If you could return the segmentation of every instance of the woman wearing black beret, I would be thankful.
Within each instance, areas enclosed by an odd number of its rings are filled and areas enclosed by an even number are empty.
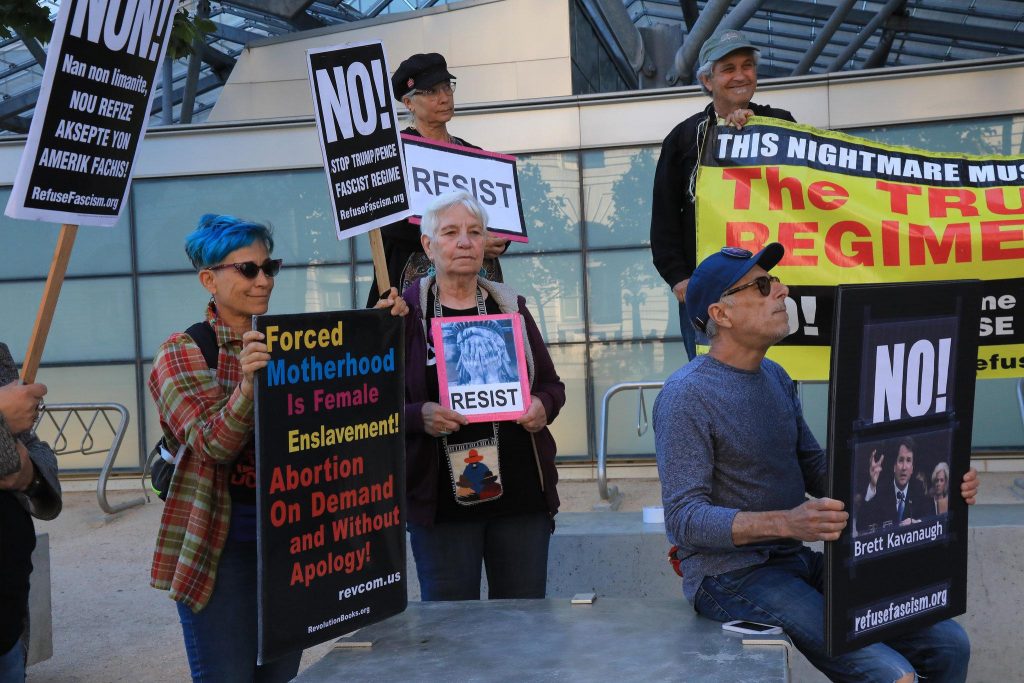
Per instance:
[[[454,113],[455,76],[449,72],[445,58],[439,53],[413,54],[401,63],[391,78],[394,98],[403,104],[412,116],[412,125],[401,132],[441,143],[480,148],[448,132],[447,125]],[[430,264],[422,249],[419,227],[403,220],[381,228],[388,273],[391,285],[401,292],[411,283],[427,274]],[[498,258],[508,247],[510,241],[488,235],[481,275],[491,281],[502,282],[503,278]],[[375,305],[379,299],[379,290],[375,277],[367,302],[367,308]]]

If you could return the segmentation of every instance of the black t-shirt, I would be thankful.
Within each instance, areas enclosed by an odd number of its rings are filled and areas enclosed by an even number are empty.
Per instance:
[[[540,472],[529,433],[520,425],[512,421],[500,421],[499,426],[499,462],[503,492],[500,498],[471,505],[461,505],[455,501],[454,481],[441,438],[435,439],[437,461],[439,466],[436,522],[476,521],[502,516],[547,510],[540,483]],[[478,422],[464,426],[448,437],[449,444],[462,443],[493,438],[493,422]],[[427,383],[429,399],[439,403],[439,393],[436,364],[430,362],[434,358],[433,350],[428,350]],[[442,316],[447,317],[474,316],[478,314],[476,307],[463,310],[452,309],[442,306]],[[484,302],[487,314],[501,314],[496,302],[491,297]],[[433,292],[429,292],[426,309],[428,323],[433,316],[434,304]]]
[[[254,439],[250,438],[242,451],[229,467],[228,489],[232,505],[229,538],[236,541],[255,541],[257,532],[256,478]]]

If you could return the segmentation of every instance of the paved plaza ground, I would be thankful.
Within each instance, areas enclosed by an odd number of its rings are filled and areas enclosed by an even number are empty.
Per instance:
[[[78,483],[69,485],[63,512],[57,520],[37,523],[37,530],[50,534],[52,573],[53,628],[53,657],[29,668],[29,683],[60,682],[175,682],[188,680],[188,671],[175,607],[165,593],[148,587],[148,567],[163,504],[158,501],[114,515],[105,515],[97,505],[94,489],[85,491],[90,484]],[[1024,491],[1013,483],[1021,474],[982,474],[982,503],[1024,503]],[[656,480],[622,479],[613,482],[624,494],[622,511],[638,510],[644,505],[660,505],[660,489]],[[564,511],[588,511],[599,500],[596,483],[592,481],[565,481],[559,485]],[[326,644],[305,652],[303,668],[318,660],[331,645]],[[138,488],[128,491],[112,491],[108,497],[112,503],[138,496]]]

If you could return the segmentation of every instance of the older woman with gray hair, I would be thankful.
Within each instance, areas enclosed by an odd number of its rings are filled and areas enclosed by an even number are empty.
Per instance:
[[[487,239],[485,210],[471,194],[459,192],[439,197],[422,216],[421,243],[434,271],[410,285],[402,295],[411,310],[406,320],[406,421],[408,524],[423,600],[463,600],[480,598],[481,565],[486,566],[490,598],[541,598],[545,597],[548,545],[559,503],[556,487],[555,443],[547,427],[565,403],[565,390],[524,298],[506,285],[479,277]],[[516,312],[522,316],[531,401],[526,413],[514,421],[469,423],[464,415],[441,405],[430,320],[435,317],[472,316]]]

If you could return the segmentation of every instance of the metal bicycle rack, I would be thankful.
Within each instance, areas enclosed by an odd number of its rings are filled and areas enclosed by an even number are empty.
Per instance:
[[[129,422],[129,412],[123,405],[115,403],[49,403],[36,422],[35,430],[40,439],[48,441],[56,455],[91,455],[106,452],[107,456],[101,470],[97,487],[97,500],[104,512],[111,514],[146,503],[148,499],[143,485],[144,496],[111,506],[106,497],[106,488],[108,479]],[[109,437],[109,447],[105,445]]]
[[[607,476],[608,409],[611,398],[616,394],[624,391],[639,390],[637,409],[637,436],[641,437],[647,432],[649,425],[644,389],[660,390],[665,385],[663,381],[651,382],[628,382],[616,384],[609,388],[603,396],[599,427],[600,433],[597,456],[597,478],[600,498],[607,502],[612,510],[617,510],[621,502],[622,496],[617,487],[608,485]]]

